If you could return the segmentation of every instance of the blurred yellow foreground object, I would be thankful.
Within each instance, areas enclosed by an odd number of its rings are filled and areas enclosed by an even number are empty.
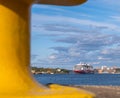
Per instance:
[[[48,88],[41,85],[35,81],[30,72],[30,28],[29,30],[30,25],[30,21],[29,14],[32,3],[37,3],[52,4],[69,5],[73,5],[80,4],[86,1],[87,0],[35,0],[37,1],[31,0],[0,0],[0,98],[92,98],[95,96],[94,95],[85,91],[74,88],[56,85],[52,85]]]

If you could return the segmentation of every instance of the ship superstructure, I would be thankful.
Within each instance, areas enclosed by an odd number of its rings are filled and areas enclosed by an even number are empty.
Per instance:
[[[90,73],[94,73],[94,70],[92,65],[84,63],[78,63],[80,64],[76,64],[73,69],[74,72],[76,73],[85,74]]]

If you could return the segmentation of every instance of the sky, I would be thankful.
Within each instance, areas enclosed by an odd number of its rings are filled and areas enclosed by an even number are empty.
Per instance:
[[[87,63],[93,65],[94,67],[107,66],[115,66],[120,67],[120,10],[119,8],[120,4],[119,0],[88,0],[87,2],[81,5],[75,6],[64,6],[46,5],[42,5],[34,4],[31,9],[31,65],[33,66],[40,67],[59,68],[72,69],[75,64],[82,63]]]

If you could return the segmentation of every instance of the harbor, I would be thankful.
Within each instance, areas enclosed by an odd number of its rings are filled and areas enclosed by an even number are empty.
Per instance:
[[[110,65],[116,65],[120,66],[119,60],[120,56],[120,44],[119,23],[120,17],[119,10],[117,10],[120,6],[119,2],[104,0],[40,0],[0,0],[0,34],[1,32],[0,41],[1,46],[0,49],[0,64],[1,68],[0,75],[0,98],[120,98],[120,67],[112,66]],[[101,66],[98,68],[94,68],[93,65],[86,64],[78,65],[73,65],[80,60],[84,62],[85,61],[93,63],[91,64],[96,64],[96,66]],[[31,62],[37,64],[38,64],[37,68],[32,68],[29,71]],[[75,6],[73,5],[81,5],[72,8],[64,6]],[[58,6],[53,6],[53,9],[51,5],[60,5]],[[69,69],[70,66],[75,69]],[[83,5],[80,4],[86,3]],[[40,4],[40,6],[37,5]]]
[[[119,98],[120,94],[120,74],[51,74],[53,75],[49,74],[36,74],[38,75],[34,75],[35,79],[39,82],[46,86],[50,85],[51,84],[58,84],[66,86],[74,87],[79,89],[83,89],[93,93],[96,94],[97,98]]]
[[[74,74],[72,73],[81,74],[120,74],[120,67],[113,66],[107,67],[109,66],[100,66],[99,68],[95,68],[94,66],[84,63],[80,64],[78,64],[74,65],[72,71],[71,69],[59,68],[49,68],[37,67],[33,67],[31,68],[31,72],[34,74]]]

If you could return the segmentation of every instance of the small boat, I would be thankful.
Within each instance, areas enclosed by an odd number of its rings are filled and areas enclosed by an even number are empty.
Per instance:
[[[73,69],[73,70],[75,73],[84,74],[93,74],[94,72],[93,66],[85,63],[78,63],[80,64],[76,64]]]

